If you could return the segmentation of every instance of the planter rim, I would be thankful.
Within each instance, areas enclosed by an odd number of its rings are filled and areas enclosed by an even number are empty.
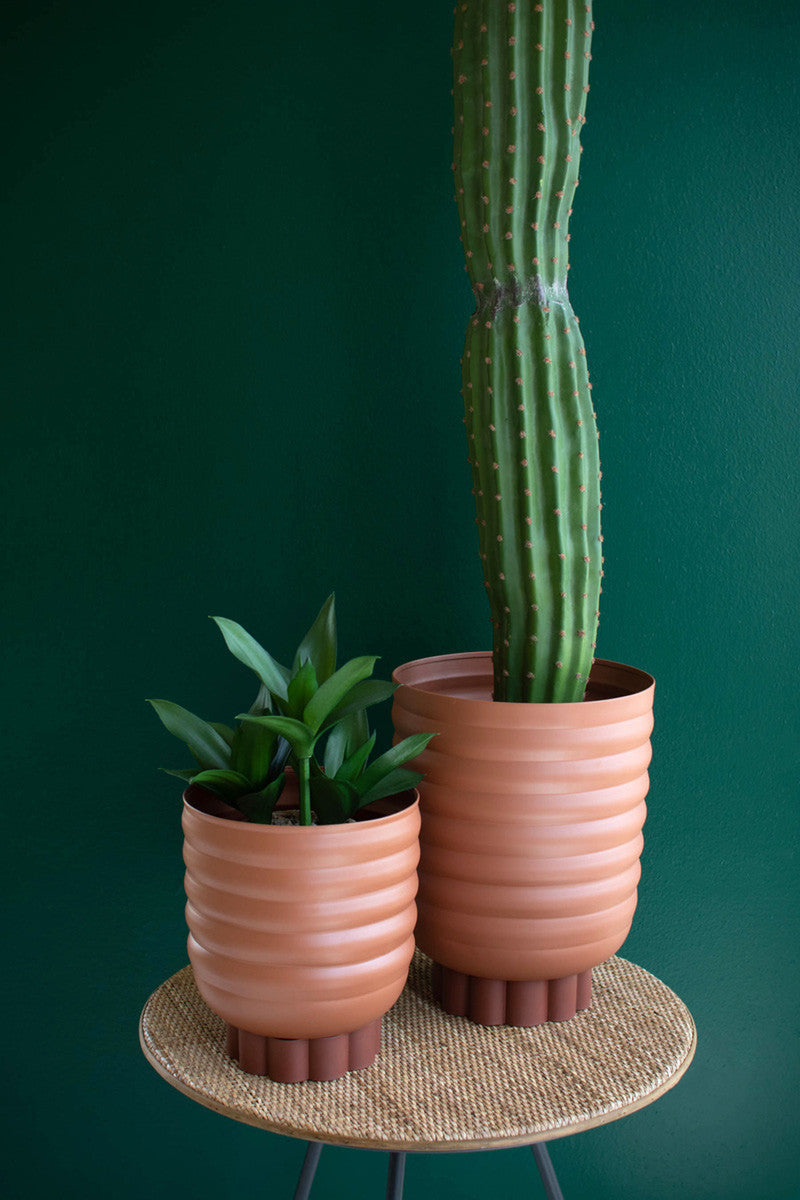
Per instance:
[[[193,788],[201,789],[201,785],[190,785],[183,792],[183,808],[212,827],[221,827],[229,830],[233,826],[246,827],[249,836],[256,838],[265,836],[290,837],[309,837],[312,833],[316,840],[329,840],[343,836],[342,830],[351,830],[344,836],[353,837],[353,830],[371,830],[384,827],[402,820],[414,809],[419,807],[420,800],[418,788],[408,789],[397,796],[414,795],[412,799],[396,812],[363,820],[335,824],[306,826],[262,824],[212,815],[192,804],[190,796]]]
[[[481,666],[488,662],[491,669],[492,651],[470,651],[433,656],[412,660],[397,667],[392,674],[393,681],[402,687],[424,695],[434,695],[446,698],[449,704],[475,708],[477,706],[498,705],[510,713],[536,709],[578,710],[587,705],[614,705],[631,695],[644,694],[655,689],[655,679],[650,674],[638,668],[606,659],[595,659],[591,671],[607,669],[626,676],[630,685],[622,696],[601,697],[573,702],[540,702],[494,701],[490,696],[483,698],[461,696],[438,688],[428,687],[426,683],[410,679],[416,669],[440,665],[443,669],[438,679],[443,680],[460,678],[459,672],[447,669],[471,662]]]

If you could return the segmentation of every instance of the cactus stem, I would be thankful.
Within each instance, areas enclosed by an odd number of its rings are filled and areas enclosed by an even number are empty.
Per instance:
[[[597,530],[598,495],[594,484],[588,489],[578,461],[588,455],[589,479],[597,450],[587,443],[593,428],[585,369],[575,367],[585,355],[566,291],[569,207],[563,197],[574,192],[577,156],[571,152],[582,122],[582,105],[563,97],[586,81],[587,60],[575,52],[588,35],[576,0],[551,0],[545,17],[535,17],[527,6],[498,8],[494,0],[477,0],[457,12],[454,54],[456,121],[456,188],[467,267],[477,302],[463,361],[468,433],[476,451],[472,463],[483,562],[495,636],[495,698],[573,700],[583,694],[574,681],[586,677],[589,661],[572,649],[558,659],[569,664],[574,679],[554,679],[553,632],[589,626],[592,602],[600,587],[586,550]],[[511,497],[488,506],[483,485],[496,478],[488,494]],[[530,541],[512,536],[522,523],[531,531]],[[513,155],[514,176],[507,176],[501,164]],[[529,55],[534,24],[539,38],[536,53]],[[525,459],[513,452],[522,440],[526,445]],[[550,350],[555,333],[565,344]],[[561,33],[554,27],[562,15]]]

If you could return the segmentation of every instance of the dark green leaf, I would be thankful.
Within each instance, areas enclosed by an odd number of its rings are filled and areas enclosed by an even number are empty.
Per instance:
[[[334,709],[344,704],[349,692],[360,682],[367,679],[372,673],[377,657],[363,656],[348,661],[323,683],[309,702],[303,714],[303,720],[316,731],[320,729]]]
[[[358,708],[332,726],[326,725],[330,730],[326,744],[324,761],[326,774],[335,777],[343,761],[350,756],[369,739],[370,735],[366,713],[363,708]],[[364,681],[366,683],[357,685],[358,688],[369,685],[371,681]]]
[[[310,660],[314,666],[318,683],[322,684],[333,674],[336,668],[337,642],[335,611],[335,599],[333,593],[325,602],[311,627],[302,640],[296,652],[293,667],[294,673],[306,661]]]
[[[252,785],[246,776],[235,770],[208,770],[199,772],[195,775],[192,782],[203,786],[226,800],[232,799],[251,789]]]
[[[291,754],[291,745],[285,737],[279,737],[275,754],[271,764],[268,777],[270,782],[274,780],[283,770]]]
[[[272,700],[270,692],[266,685],[261,683],[255,699],[249,710],[251,714],[260,715],[269,714],[272,710]]]
[[[198,767],[186,769],[170,769],[160,768],[163,772],[187,782],[191,782],[198,773]]]
[[[356,783],[363,770],[374,747],[377,735],[373,733],[371,737],[343,762],[336,774],[336,778]]]
[[[365,680],[371,675],[377,656],[361,656],[348,661],[323,683],[309,702],[303,714],[303,720],[315,731],[319,730],[334,709],[343,704],[351,690],[359,683]]]
[[[273,812],[285,784],[285,775],[282,774],[266,787],[257,792],[250,792],[237,798],[236,805],[249,822],[267,824],[271,823]]]
[[[211,727],[222,737],[229,747],[232,745],[234,734],[234,730],[225,724],[214,722],[210,722]]]
[[[347,734],[347,740],[345,748],[345,757],[350,755],[369,738],[370,733],[366,711],[364,707],[360,707],[341,718],[339,723]],[[376,682],[380,685],[381,681],[375,681],[367,680],[353,688],[350,695],[362,689],[370,690]]]
[[[311,777],[311,807],[316,814],[320,824],[337,824],[346,822],[359,807],[359,798],[357,790],[347,782],[330,779],[326,775],[320,774]]]
[[[331,778],[335,776],[344,759],[346,753],[348,734],[347,730],[342,722],[331,729],[325,745],[324,760],[325,773]]]
[[[306,660],[288,685],[286,709],[286,715],[302,720],[306,706],[318,689],[317,679],[314,665],[311,660]]]
[[[259,643],[237,623],[226,618],[212,617],[220,629],[230,652],[240,661],[254,671],[273,695],[285,700],[287,695],[288,670],[275,661]]]
[[[226,741],[213,726],[175,703],[158,699],[148,701],[153,707],[166,728],[186,744],[199,763],[204,768],[227,768],[230,762],[230,749]]]
[[[416,734],[401,741],[371,763],[366,769],[358,782],[359,791],[364,795],[372,791],[373,786],[380,782],[388,773],[421,753],[436,734]]]
[[[276,751],[280,735],[275,731],[248,719],[241,723],[236,730],[231,750],[231,764],[234,770],[241,772],[253,785],[266,783],[269,773],[270,767]]]
[[[408,770],[402,768],[398,768],[385,775],[366,791],[361,792],[359,808],[380,799],[400,793],[418,785],[423,777],[421,773]]]
[[[288,741],[296,755],[301,758],[310,758],[317,738],[315,732],[305,724],[292,718],[277,715],[261,716],[253,716],[249,714],[238,714],[237,719],[254,723],[258,723],[278,733]]]
[[[377,703],[381,703],[391,697],[398,685],[387,681],[366,679],[353,687],[341,703],[328,714],[323,726],[323,730],[329,728],[343,719]],[[358,740],[358,744],[362,744],[368,733],[364,732]],[[365,719],[360,728],[365,729]]]

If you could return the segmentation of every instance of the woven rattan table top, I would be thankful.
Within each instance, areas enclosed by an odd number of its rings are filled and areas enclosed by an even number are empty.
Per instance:
[[[234,1119],[284,1135],[323,1142],[387,1150],[450,1151],[513,1146],[567,1135],[614,1120],[654,1101],[680,1079],[693,1057],[697,1031],[687,1008],[666,985],[636,965],[616,956],[593,971],[593,1006],[565,1023],[549,1023],[528,1029],[480,1026],[444,1014],[431,999],[430,961],[417,950],[404,993],[383,1022],[383,1047],[374,1065],[330,1083],[282,1084],[244,1073],[225,1054],[225,1026],[201,1000],[188,966],[161,985],[148,1001],[141,1016],[140,1041],[147,1060],[171,1085],[201,1104]]]

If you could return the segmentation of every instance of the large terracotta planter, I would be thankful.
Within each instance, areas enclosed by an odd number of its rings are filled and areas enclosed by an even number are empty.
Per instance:
[[[219,815],[228,808],[202,789],[189,787],[184,797],[183,825],[189,956],[199,991],[210,1008],[229,1025],[228,1049],[246,1070],[286,1081],[336,1078],[348,1070],[370,1065],[380,1044],[380,1020],[402,992],[413,951],[418,858],[419,800],[415,791],[382,803],[385,814],[341,825],[303,827],[253,824]]]
[[[590,969],[618,951],[629,931],[637,899],[652,725],[653,678],[637,669],[601,660],[594,663],[585,702],[556,704],[496,703],[491,701],[492,669],[490,653],[471,653],[418,660],[398,667],[392,714],[397,737],[435,729],[439,734],[414,764],[427,775],[420,785],[422,821],[417,943],[437,964],[435,980],[444,1008],[487,1024],[535,1024],[546,1019],[566,1019],[590,1004]]]

